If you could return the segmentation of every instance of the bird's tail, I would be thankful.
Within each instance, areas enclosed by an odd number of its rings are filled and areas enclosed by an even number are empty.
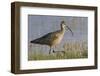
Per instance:
[[[37,39],[30,41],[30,43],[36,43],[37,44],[41,42]]]
[[[32,41],[29,42],[31,43],[37,43],[37,41],[36,40],[32,40]]]

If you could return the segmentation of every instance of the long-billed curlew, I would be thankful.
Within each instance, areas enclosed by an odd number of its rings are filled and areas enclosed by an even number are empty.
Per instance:
[[[49,53],[50,55],[52,48],[53,50],[53,52],[55,52],[53,48],[55,46],[60,43],[64,35],[66,28],[66,27],[69,28],[67,29],[71,31],[72,35],[73,35],[73,34],[72,30],[67,26],[66,26],[65,22],[63,21],[62,20],[60,26],[61,24],[61,29],[54,32],[51,32],[41,37],[31,41],[29,42],[32,43],[44,45],[48,45],[50,48]]]

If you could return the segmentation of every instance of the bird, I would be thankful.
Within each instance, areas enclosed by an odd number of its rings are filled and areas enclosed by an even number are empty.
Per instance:
[[[71,33],[73,37],[73,33],[71,29],[66,25],[65,21],[61,21],[60,23],[61,29],[53,32],[48,33],[41,37],[33,40],[31,41],[30,42],[30,43],[44,45],[48,45],[50,47],[49,54],[52,52],[55,52],[54,47],[58,45],[58,43],[59,45],[62,40],[64,35],[64,34],[67,29],[71,32]]]

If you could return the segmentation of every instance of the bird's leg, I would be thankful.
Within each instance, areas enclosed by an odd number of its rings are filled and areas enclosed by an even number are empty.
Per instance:
[[[55,53],[54,46],[53,48],[53,53]]]
[[[53,48],[53,53],[55,53],[55,50]]]
[[[50,45],[49,55],[51,53],[52,47]]]

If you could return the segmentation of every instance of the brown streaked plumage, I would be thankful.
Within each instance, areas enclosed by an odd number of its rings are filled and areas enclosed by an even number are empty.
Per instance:
[[[61,41],[64,35],[66,27],[65,29],[66,26],[71,32],[73,36],[73,33],[69,27],[67,26],[66,25],[64,21],[61,21],[61,25],[60,23],[61,27],[61,29],[54,32],[49,33],[41,37],[31,41],[29,42],[36,44],[46,45],[50,46],[49,55],[51,53],[52,47],[53,47],[59,44]],[[54,53],[54,48],[53,51]]]

